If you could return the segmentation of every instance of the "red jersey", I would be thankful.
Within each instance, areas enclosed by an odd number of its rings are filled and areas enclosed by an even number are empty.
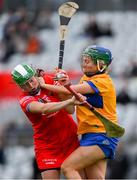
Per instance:
[[[34,147],[39,168],[42,169],[53,168],[60,167],[60,166],[62,162],[74,149],[78,147],[78,139],[76,134],[77,132],[77,126],[76,124],[70,115],[63,109],[53,113],[45,114],[38,114],[29,112],[28,108],[30,103],[34,101],[43,102],[41,103],[52,102],[58,102],[59,100],[56,94],[52,93],[47,90],[41,89],[39,93],[34,96],[30,96],[25,93],[20,97],[20,101],[19,101],[22,109],[27,116],[31,123],[33,128],[34,134]],[[45,83],[52,84],[56,83],[52,79],[52,78],[48,76],[44,76]]]

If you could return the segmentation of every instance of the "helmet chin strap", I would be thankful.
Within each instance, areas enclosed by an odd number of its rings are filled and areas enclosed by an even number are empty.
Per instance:
[[[103,72],[107,67],[107,65],[103,65],[101,70],[100,66],[100,62],[101,61],[97,60],[97,67],[99,72]]]

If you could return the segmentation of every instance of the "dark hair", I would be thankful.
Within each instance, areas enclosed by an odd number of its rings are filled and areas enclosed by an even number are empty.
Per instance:
[[[45,72],[43,69],[38,69],[40,68],[36,69],[36,74],[38,77],[43,76],[44,76]]]

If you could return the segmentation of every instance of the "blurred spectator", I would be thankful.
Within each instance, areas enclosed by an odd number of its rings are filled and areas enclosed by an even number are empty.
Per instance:
[[[37,163],[35,158],[34,156],[32,163],[33,171],[32,175],[32,179],[42,179],[40,171],[39,171]]]
[[[38,37],[35,30],[33,30],[37,28],[34,28],[35,22],[32,21],[36,20],[37,19],[38,21],[36,24],[37,25],[38,25],[38,29],[49,27],[51,28],[52,27],[50,21],[50,11],[41,11],[40,16],[38,16],[38,20],[37,18],[35,19],[34,17],[34,13],[31,12],[31,13],[27,11],[24,7],[20,7],[22,8],[18,8],[15,12],[11,11],[10,12],[9,17],[4,27],[3,32],[3,36],[2,40],[0,44],[1,49],[0,54],[0,61],[3,63],[7,63],[10,59],[10,58],[14,53],[18,53],[35,54],[40,53],[42,49],[42,44],[38,38]],[[37,24],[38,23],[39,21],[39,24]]]
[[[111,36],[109,37],[113,36],[113,34],[112,30],[110,26],[110,23],[106,24],[105,27],[106,28],[102,28],[97,21],[96,17],[95,16],[91,16],[87,25],[85,29],[85,34],[93,38],[93,39],[96,38],[103,36]]]
[[[18,133],[19,135],[18,127],[16,123],[16,121],[15,123],[13,119],[13,121],[11,120],[12,121],[8,123],[5,130],[6,137],[5,138],[6,145],[13,146],[18,144]]]
[[[132,77],[136,77],[137,75],[137,60],[136,62],[133,58],[133,60],[131,59],[130,61],[131,69],[129,73],[129,76]]]
[[[37,34],[33,31],[30,31],[28,35],[28,39],[26,45],[25,53],[28,54],[36,54],[41,52],[42,48],[42,44],[36,35]]]
[[[2,147],[0,147],[0,164],[3,165],[4,165],[6,161],[5,158],[4,148]]]
[[[124,150],[124,146],[121,142],[121,144],[119,144],[117,151],[115,160],[111,161],[111,159],[108,164],[108,170],[107,179],[126,179],[126,174],[129,168],[129,158]]]
[[[5,28],[4,29],[3,39],[1,43],[1,44],[3,48],[3,56],[1,58],[1,62],[5,63],[8,62],[10,56],[15,53],[14,37],[16,34],[16,28],[14,24],[6,24]]]
[[[3,38],[1,44],[2,42],[3,52],[3,56],[1,56],[1,62],[6,63],[9,61],[10,56],[17,52],[16,49],[16,42],[15,40],[17,37],[23,35],[21,36],[25,37],[28,29],[27,18],[27,13],[25,9],[24,8],[20,8],[14,13],[10,13],[9,19],[7,21],[3,29]]]
[[[125,105],[132,102],[132,100],[127,91],[124,87],[119,93],[117,96],[117,103],[119,103]]]
[[[25,39],[28,37],[28,33],[31,28],[32,28],[31,24],[31,20],[29,16],[29,11],[28,11],[24,8],[22,7],[18,9],[16,13],[19,18],[19,20],[17,24],[16,25],[16,31],[17,35]]]
[[[4,153],[5,149],[5,142],[4,144],[5,138],[5,131],[4,127],[1,126],[0,131],[0,163],[1,165],[5,165],[6,161],[5,152]]]
[[[46,10],[41,10],[38,14],[38,15],[36,19],[35,25],[39,30],[46,29],[53,29],[53,25],[51,21],[51,14],[50,10],[44,9]]]

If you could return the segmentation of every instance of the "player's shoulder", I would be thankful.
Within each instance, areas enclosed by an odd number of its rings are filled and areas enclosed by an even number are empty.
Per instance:
[[[108,74],[102,73],[104,74],[99,74],[95,75],[90,78],[91,82],[93,80],[102,82],[106,82],[111,80],[111,78]]]
[[[22,94],[21,96],[20,94],[19,100],[19,104],[22,105],[29,101],[29,102],[34,100],[36,98],[33,96]]]

